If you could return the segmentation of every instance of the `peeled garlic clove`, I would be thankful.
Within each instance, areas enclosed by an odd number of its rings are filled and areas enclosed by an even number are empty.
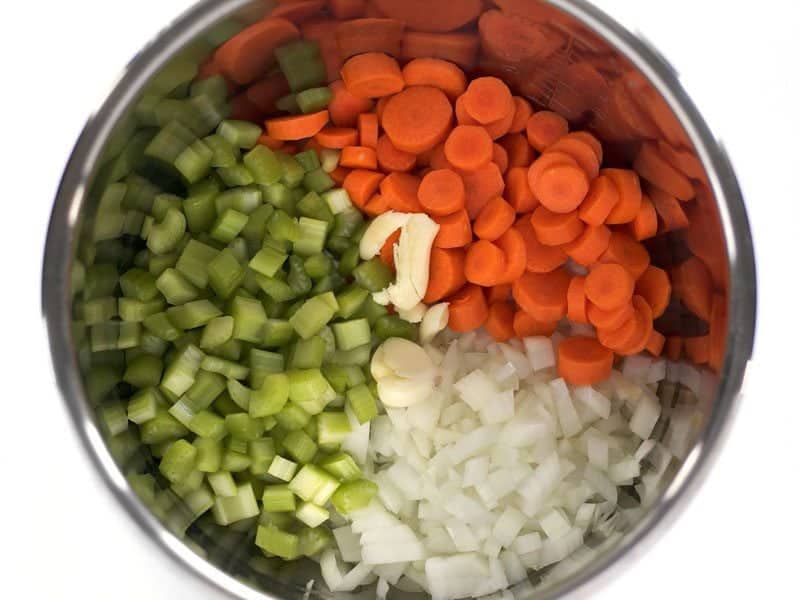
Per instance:
[[[415,343],[403,338],[390,338],[383,343],[379,350],[383,350],[382,361],[395,375],[408,378],[432,378],[433,372],[433,366],[430,359],[424,349]]]
[[[449,317],[449,303],[438,303],[428,309],[422,320],[419,331],[420,341],[424,344],[429,343],[437,334],[445,329],[448,323]]]
[[[368,260],[379,254],[380,250],[387,240],[395,231],[404,227],[409,220],[412,214],[389,211],[376,217],[370,224],[365,231],[361,239],[359,246],[360,257],[364,260]]]
[[[428,309],[426,305],[422,303],[418,303],[416,306],[409,310],[398,310],[398,316],[402,319],[410,323],[420,323],[424,318]]]
[[[378,380],[377,385],[379,398],[385,406],[395,408],[404,408],[425,400],[430,396],[433,391],[433,382],[429,379],[421,379],[417,378],[411,379],[391,376]]]
[[[400,310],[411,310],[421,301],[427,289],[429,277],[430,254],[433,243],[440,226],[426,215],[422,214],[412,214],[402,230],[399,242],[395,249],[396,282],[387,288],[392,303]]]
[[[376,349],[373,355],[370,365],[370,371],[374,379],[378,381],[385,377],[393,376],[394,374],[393,370],[387,365],[385,360],[386,354],[384,349],[385,343]]]

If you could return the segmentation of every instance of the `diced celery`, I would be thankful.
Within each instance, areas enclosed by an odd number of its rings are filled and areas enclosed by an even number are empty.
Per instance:
[[[100,419],[106,432],[111,436],[117,435],[127,430],[128,426],[128,420],[126,410],[122,403],[117,400],[112,400],[102,405],[99,410]]]
[[[201,410],[192,417],[187,426],[190,431],[202,438],[210,438],[216,440],[220,440],[227,434],[225,420],[209,410]]]
[[[345,213],[354,209],[352,202],[347,191],[342,188],[336,188],[325,192],[322,196],[330,211],[334,215]]]
[[[239,380],[246,379],[249,373],[249,368],[232,361],[214,356],[206,355],[203,359],[200,366],[204,370],[214,373],[218,373],[226,377]]]
[[[271,438],[261,438],[249,442],[248,446],[249,454],[251,460],[250,471],[253,475],[266,475],[273,460],[276,455],[274,440]],[[262,419],[262,425],[266,425],[266,420]]]
[[[299,463],[306,463],[312,460],[317,450],[317,445],[303,430],[296,430],[288,433],[283,440],[282,443],[286,452]]]
[[[334,228],[331,234],[333,236],[344,238],[348,241],[348,246],[354,242],[357,233],[364,223],[364,218],[361,212],[354,207],[353,208],[344,210],[335,214],[335,223]]]
[[[235,379],[229,379],[227,382],[227,390],[233,401],[244,411],[248,411],[250,402],[251,390]]]
[[[251,464],[251,460],[248,454],[230,449],[224,452],[222,462],[221,468],[235,473],[239,473],[248,470]]]
[[[183,204],[183,210],[186,217],[189,231],[195,234],[209,231],[216,218],[216,213],[214,200],[221,190],[221,186],[215,177],[210,177],[189,187],[189,194]]]
[[[281,241],[287,241],[294,242],[300,238],[301,233],[300,228],[296,220],[289,216],[284,210],[277,209],[267,223],[266,229],[269,235],[275,239]]]
[[[301,429],[307,425],[311,419],[311,415],[300,406],[289,401],[278,413],[274,415],[279,425],[289,431],[297,430]]]
[[[188,433],[187,429],[164,409],[158,409],[154,417],[141,424],[140,429],[141,441],[145,444],[152,445],[175,440],[184,436]]]
[[[305,464],[297,473],[288,484],[289,489],[304,501],[312,501],[318,504],[324,505],[339,485],[339,482],[326,472],[314,465]],[[322,499],[327,494],[327,498]],[[332,491],[328,492],[332,487]]]
[[[303,216],[298,220],[299,232],[299,236],[294,242],[293,246],[295,253],[304,256],[309,256],[320,253],[324,250],[327,229],[329,225],[325,221],[314,219]]]
[[[371,356],[371,344],[366,344],[350,350],[337,350],[332,355],[327,358],[327,362],[332,365],[349,366],[360,366],[369,364]]]
[[[237,413],[226,416],[225,420],[226,428],[234,439],[249,441],[257,439],[263,435],[264,431],[263,422],[259,419],[255,419],[251,417],[246,413]]]
[[[362,471],[353,458],[349,454],[342,452],[338,452],[321,460],[318,464],[323,469],[343,482],[350,481],[354,481],[362,477]]]
[[[238,487],[236,495],[229,497],[216,497],[213,509],[213,514],[217,523],[221,525],[228,525],[235,522],[257,516],[259,514],[259,510],[255,495],[251,484],[247,483]]]
[[[363,262],[353,270],[353,276],[357,284],[371,292],[377,292],[382,290],[392,283],[393,275],[390,269],[377,257],[369,260],[370,261]]]
[[[277,556],[286,560],[293,560],[299,557],[299,540],[297,536],[283,531],[273,526],[258,526],[255,542],[257,546],[269,554]]]
[[[317,416],[317,440],[320,445],[329,447],[339,444],[351,433],[351,427],[347,415],[342,412],[323,412]]]
[[[286,253],[280,252],[269,246],[264,246],[250,261],[248,264],[249,267],[258,273],[267,277],[272,277],[283,265],[288,257]]]
[[[176,158],[174,162],[174,166],[187,182],[191,184],[199,181],[208,174],[214,155],[213,151],[201,140],[198,139],[184,149]]]
[[[222,458],[222,448],[219,441],[211,438],[203,438],[197,437],[192,444],[197,448],[198,452],[196,466],[199,471],[207,473],[215,473],[220,469]]]
[[[166,369],[161,384],[161,388],[177,397],[185,393],[193,384],[197,373],[204,358],[204,355],[201,350],[193,345],[188,345],[174,357]]]
[[[151,226],[147,239],[147,245],[149,250],[155,254],[164,254],[169,252],[177,246],[185,234],[187,225],[185,216],[180,210],[173,208],[169,208],[163,218]]]
[[[175,266],[192,284],[201,289],[205,288],[208,283],[208,279],[207,266],[213,258],[217,255],[218,251],[211,247],[196,240],[192,239],[183,250]]]
[[[251,171],[243,164],[236,164],[229,167],[223,168],[219,168],[215,171],[226,186],[233,188],[241,186],[248,186],[256,182]]]
[[[331,500],[337,512],[344,515],[351,513],[367,506],[377,494],[378,488],[376,484],[371,481],[363,479],[358,479],[360,480],[345,482],[332,494]]]
[[[206,145],[212,152],[212,156],[210,166],[214,168],[229,168],[238,163],[240,155],[239,149],[232,145],[228,140],[217,134],[214,134],[202,139]]]
[[[186,393],[186,397],[190,405],[195,411],[199,411],[209,407],[214,401],[226,388],[226,381],[224,377],[217,373],[213,373],[205,370],[200,370],[197,375],[193,384]]]
[[[255,273],[255,280],[263,292],[274,302],[285,302],[295,298],[295,292],[286,282],[274,277],[268,277]]]
[[[330,516],[329,512],[325,509],[310,502],[303,502],[295,512],[295,517],[309,527],[313,528],[317,527],[326,521]]]
[[[293,203],[293,198],[291,190],[285,185],[281,183],[278,183],[262,187],[262,191],[265,201],[277,209],[285,210],[289,210]],[[302,174],[302,167],[298,166]]]
[[[332,329],[335,337],[338,350],[351,350],[365,344],[369,344],[371,340],[371,333],[369,324],[366,318],[362,318],[332,324]]]
[[[376,399],[369,388],[366,384],[361,384],[352,388],[347,391],[347,401],[350,408],[357,419],[361,424],[365,423],[377,416],[378,412]]]
[[[299,551],[302,555],[310,557],[317,555],[334,542],[333,537],[330,531],[327,527],[303,527],[298,534],[299,540]]]
[[[298,255],[293,255],[289,257],[289,273],[287,279],[287,283],[294,293],[296,297],[301,297],[306,295],[312,288],[312,283],[311,279],[305,272],[302,258]]]
[[[294,330],[290,322],[282,319],[268,319],[264,329],[264,337],[261,343],[267,347],[283,347],[290,341],[294,333]]]
[[[199,345],[201,349],[208,351],[216,348],[232,339],[234,325],[234,321],[233,317],[227,315],[214,318],[206,324],[203,330]]]
[[[256,186],[249,186],[247,187],[237,187],[225,190],[216,197],[214,201],[217,214],[222,214],[230,209],[249,216],[255,212],[262,203],[262,192]]]
[[[304,262],[304,269],[308,276],[315,280],[318,280],[327,275],[333,270],[333,261],[327,254],[321,253],[320,253],[309,256]]]
[[[145,302],[153,300],[157,297],[159,291],[156,285],[156,279],[148,272],[139,268],[133,268],[124,273],[119,279],[121,289],[124,296]]]
[[[232,295],[237,288],[241,285],[244,280],[245,272],[234,255],[230,250],[226,249],[220,252],[208,265],[209,284],[216,294],[223,298],[227,298]]]
[[[189,302],[182,305],[169,308],[166,312],[168,318],[175,326],[183,330],[194,329],[202,326],[222,314],[218,307],[208,300],[203,299]]]
[[[263,385],[266,374],[277,373],[282,373],[284,369],[284,359],[283,355],[278,353],[252,348],[249,355],[250,375],[250,387],[254,390],[260,389]]]
[[[300,109],[297,103],[296,94],[287,94],[277,99],[275,103],[276,110],[287,112],[291,114],[296,114],[300,113]]]
[[[296,500],[294,495],[286,484],[274,485],[269,485],[265,487],[262,498],[263,510],[270,512],[293,512],[296,508]]]
[[[316,41],[298,40],[286,44],[275,49],[274,53],[281,70],[286,77],[292,91],[297,92],[319,86],[324,84],[326,76],[325,66],[321,59],[319,46]]]
[[[163,368],[163,364],[160,358],[155,356],[145,354],[137,357],[129,362],[123,375],[123,380],[138,388],[142,389],[158,385],[161,379]]]
[[[321,367],[326,349],[324,340],[319,336],[315,336],[306,340],[301,339],[297,340],[293,346],[289,356],[288,367],[291,369],[309,369]]]
[[[306,114],[320,111],[327,107],[332,98],[332,91],[327,87],[318,87],[305,90],[296,94],[296,101],[302,113]]]
[[[333,317],[338,307],[333,308],[321,295],[309,298],[289,320],[295,330],[303,339],[307,339],[318,333]]]
[[[140,425],[154,418],[157,413],[160,401],[160,396],[157,390],[153,386],[140,391],[132,397],[128,403],[127,410],[127,418],[132,422]]]
[[[263,337],[263,330],[267,322],[267,318],[262,304],[257,300],[236,296],[231,303],[231,314],[234,319],[234,326],[233,337],[240,340],[255,343],[260,343]]]
[[[224,120],[218,125],[217,134],[221,136],[234,146],[243,149],[249,149],[255,146],[263,131],[261,128],[254,124],[246,121],[228,120]]]
[[[199,291],[181,272],[174,268],[166,268],[155,281],[155,285],[159,291],[163,294],[169,304],[176,305],[180,305],[196,299],[199,295]]]
[[[288,482],[294,478],[298,465],[295,463],[279,455],[276,455],[273,460],[268,470],[268,474],[280,480]]]
[[[320,167],[305,174],[303,178],[303,184],[307,189],[320,194],[329,190],[335,187],[335,181]]]
[[[232,497],[237,495],[238,491],[236,484],[233,477],[230,472],[224,471],[217,471],[219,472],[207,474],[207,480],[213,491],[218,497]]]
[[[166,304],[163,299],[157,298],[146,302],[131,298],[122,297],[118,299],[118,309],[120,318],[124,321],[135,322],[141,322],[148,317],[164,310]]]
[[[174,442],[168,447],[161,460],[159,466],[159,471],[172,483],[177,483],[183,480],[194,470],[197,456],[197,449],[184,439],[179,439]]]
[[[369,295],[362,305],[357,311],[354,316],[361,317],[365,317],[369,321],[370,325],[375,326],[379,318],[389,313],[386,307],[376,303]]]
[[[262,145],[256,145],[252,150],[245,155],[243,160],[244,164],[253,176],[257,184],[262,185],[269,185],[279,182],[283,172],[280,161],[274,153],[268,148]]]
[[[308,369],[304,370],[292,370],[287,373],[289,381],[289,396],[291,401],[312,415],[318,414],[336,397],[336,393],[322,374],[319,369]]]
[[[220,214],[211,228],[210,234],[212,238],[226,244],[232,241],[240,233],[247,223],[248,215],[232,209],[227,209],[224,213]]]

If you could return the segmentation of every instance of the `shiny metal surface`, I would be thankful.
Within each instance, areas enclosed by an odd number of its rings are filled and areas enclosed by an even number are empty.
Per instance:
[[[679,84],[676,74],[651,48],[590,4],[579,0],[552,0],[548,3],[563,13],[535,2],[555,28],[569,37],[564,55],[526,65],[524,61],[509,65],[500,61],[480,67],[489,72],[498,72],[517,83],[534,101],[562,112],[573,109],[575,121],[591,123],[598,131],[613,120],[598,95],[576,101],[581,81],[565,76],[587,47],[601,72],[623,72],[631,76],[625,83],[648,85],[643,93],[658,92],[650,100],[664,103],[660,134],[677,136],[683,146],[692,147],[704,170],[707,189],[716,205],[727,257],[729,311],[728,348],[713,398],[705,398],[705,423],[691,451],[659,500],[624,536],[621,542],[574,574],[550,585],[520,590],[519,598],[587,597],[599,582],[620,572],[653,543],[697,491],[721,446],[734,414],[742,379],[752,349],[755,321],[755,271],[752,244],[743,201],[733,172],[724,152]],[[246,20],[259,17],[265,4],[248,0],[206,0],[174,22],[133,60],[104,104],[91,119],[77,143],[58,191],[49,229],[43,275],[43,305],[58,384],[90,458],[128,514],[162,548],[191,573],[234,597],[248,599],[303,597],[305,579],[284,572],[257,581],[265,590],[258,590],[228,573],[237,569],[237,556],[223,556],[213,565],[172,534],[135,495],[103,440],[83,385],[71,330],[70,270],[83,224],[91,218],[90,192],[110,138],[149,81],[167,61],[219,21],[236,12]],[[322,598],[369,598],[371,593],[332,595],[316,587],[310,596]],[[636,139],[618,140],[621,152]],[[410,594],[399,594],[393,597],[416,597]]]

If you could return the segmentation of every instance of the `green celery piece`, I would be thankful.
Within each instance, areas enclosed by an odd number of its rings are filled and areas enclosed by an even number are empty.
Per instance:
[[[261,388],[267,375],[275,373],[282,373],[284,369],[284,358],[282,354],[276,352],[272,352],[251,347],[249,355],[250,377],[249,383],[253,390],[257,390]]]
[[[300,406],[292,402],[288,402],[284,406],[278,413],[274,415],[277,422],[282,428],[288,431],[293,431],[301,429],[308,425],[311,419],[311,415]]]
[[[322,197],[332,214],[336,215],[354,210],[353,204],[347,191],[342,188],[335,188],[323,193]],[[327,171],[323,166],[323,170]]]
[[[227,210],[231,209],[249,216],[262,204],[263,196],[259,188],[254,186],[248,186],[244,187],[233,187],[220,193],[215,199],[215,209],[218,214],[222,214]]]
[[[330,102],[333,95],[329,87],[318,87],[305,90],[296,94],[296,101],[302,113],[307,114],[317,112],[326,108]]]
[[[226,388],[214,401],[212,407],[216,412],[222,416],[226,416],[230,414],[241,412],[241,408],[232,400]]]
[[[263,338],[263,332],[267,322],[267,318],[262,304],[257,300],[236,296],[231,303],[231,315],[234,319],[234,325],[233,338],[252,343],[260,343]]]
[[[221,186],[215,177],[209,177],[189,187],[189,194],[183,204],[183,211],[186,217],[188,230],[194,234],[205,232],[210,230],[216,218],[215,197],[221,192]]]
[[[144,319],[143,324],[148,331],[159,338],[169,342],[177,340],[181,336],[183,332],[172,323],[165,312],[161,312],[150,316]]]
[[[250,402],[251,390],[235,379],[229,379],[227,383],[227,390],[232,400],[244,411],[248,411]]]
[[[260,185],[270,185],[278,182],[281,178],[283,171],[281,163],[277,156],[268,148],[262,145],[257,145],[249,152],[244,156],[243,163],[252,175],[256,183]]]
[[[324,376],[329,382],[338,394],[342,394],[349,388],[354,387],[364,382],[365,378],[363,371],[357,366],[324,365],[322,369]]]
[[[249,372],[249,368],[232,361],[214,356],[207,355],[203,359],[200,366],[203,370],[220,374],[226,377],[239,380],[247,378]]]
[[[293,156],[301,165],[306,172],[311,171],[321,166],[317,153],[313,149],[309,149],[302,152],[299,152]]]
[[[142,443],[152,445],[175,440],[183,437],[189,432],[185,427],[164,409],[158,408],[155,418],[149,419],[140,426],[140,434]]]
[[[298,465],[295,463],[279,455],[276,455],[272,462],[268,472],[268,474],[280,480],[288,482],[294,478]]]
[[[236,237],[226,248],[231,253],[240,265],[246,266],[249,259],[249,253],[247,241],[241,237]]]
[[[367,290],[356,285],[352,285],[342,290],[336,297],[339,308],[336,316],[346,319],[352,318],[364,304],[370,294]]]
[[[213,319],[207,323],[203,330],[202,336],[199,344],[200,348],[207,351],[216,348],[232,339],[234,326],[234,321],[233,317],[225,315]]]
[[[194,97],[204,95],[222,104],[228,98],[228,84],[224,77],[220,75],[215,75],[204,79],[195,79],[190,86],[190,96]]]
[[[317,440],[320,445],[328,447],[335,446],[342,443],[345,438],[351,433],[351,427],[347,415],[343,412],[329,411],[331,412],[323,412],[317,416]]]
[[[204,141],[198,139],[184,149],[176,158],[174,162],[175,167],[187,183],[192,184],[197,182],[204,178],[209,172],[214,154]]]
[[[201,410],[192,417],[186,426],[193,433],[202,438],[210,438],[218,441],[224,438],[227,432],[225,420],[209,410]]]
[[[99,418],[101,423],[107,435],[112,437],[122,433],[128,429],[128,421],[126,408],[119,399],[105,402],[98,410]]]
[[[357,284],[371,292],[377,292],[382,290],[389,286],[393,280],[393,275],[390,269],[377,257],[376,257],[358,265],[353,271],[352,274]]]
[[[355,238],[358,231],[364,224],[364,218],[361,212],[353,206],[352,208],[336,213],[334,228],[330,235],[343,238],[349,241],[348,245],[355,242]]]
[[[264,330],[264,336],[262,342],[262,346],[276,348],[283,347],[290,341],[294,333],[292,325],[286,320],[269,318]]]
[[[303,265],[304,269],[308,276],[314,280],[318,280],[330,274],[333,268],[333,261],[327,254],[319,253],[310,256],[304,261]]]
[[[187,403],[197,412],[209,407],[226,388],[226,380],[222,375],[203,370],[199,370],[193,384],[186,392]]]
[[[324,148],[319,151],[319,156],[323,170],[329,173],[333,172],[338,167],[341,153],[341,150]]]
[[[300,308],[294,314],[289,320],[293,327],[300,337],[307,339],[317,334],[334,316],[338,308],[338,304],[334,308],[323,298],[324,294],[307,299]]]
[[[251,484],[247,483],[238,487],[236,495],[231,497],[217,497],[213,509],[213,514],[217,523],[221,525],[228,525],[235,522],[240,521],[257,516],[260,512],[253,489]]]
[[[142,389],[157,386],[161,379],[163,368],[162,360],[158,357],[146,354],[137,357],[129,362],[123,375],[123,380],[137,388]]]
[[[248,219],[247,215],[233,209],[227,209],[224,213],[220,214],[213,225],[210,232],[211,237],[216,240],[226,244],[231,242],[234,238],[238,236],[247,223]]]
[[[246,471],[251,467],[251,460],[248,454],[235,450],[229,449],[224,452],[222,462],[222,469],[228,470],[235,473]]]
[[[416,324],[410,323],[394,315],[385,315],[378,318],[375,323],[374,332],[379,339],[384,340],[394,337],[404,338],[413,341],[417,340],[418,327]]]
[[[147,237],[147,246],[150,251],[158,255],[167,253],[174,249],[183,238],[186,231],[186,218],[180,210],[173,208],[169,208],[161,220],[153,224]]]
[[[319,554],[328,547],[332,545],[334,541],[333,536],[328,528],[319,526],[320,527],[303,527],[298,534],[299,542],[299,552],[304,556],[313,557]]]
[[[264,276],[269,277],[273,277],[281,268],[288,258],[287,254],[279,251],[270,246],[263,246],[250,261],[248,265],[251,269]]]
[[[361,306],[353,316],[356,317],[362,317],[367,318],[371,326],[375,326],[378,320],[381,317],[388,314],[388,311],[386,307],[376,303],[371,296],[368,296]]]
[[[104,297],[85,301],[82,305],[78,304],[82,309],[82,314],[85,324],[92,325],[110,320],[114,317],[118,315],[118,299],[114,297]]]
[[[159,291],[156,286],[156,280],[154,276],[145,270],[138,268],[133,268],[124,273],[119,279],[121,290],[124,296],[144,302],[154,300],[158,295]]]
[[[266,226],[268,234],[277,240],[295,242],[300,238],[301,232],[298,222],[282,210],[276,210],[268,221]]]
[[[262,497],[262,504],[265,511],[272,512],[293,512],[296,508],[296,498],[287,485],[284,484],[266,485]]]
[[[306,257],[321,253],[325,247],[326,235],[328,225],[326,221],[311,218],[303,216],[298,219],[299,237],[294,241],[293,248],[294,252],[301,256]]]
[[[302,408],[311,415],[319,414],[336,397],[336,393],[319,369],[305,369],[287,371],[289,382],[289,397],[292,403]]]
[[[329,512],[320,506],[310,502],[303,502],[295,512],[295,518],[309,527],[314,528],[323,524],[330,516]]]
[[[260,289],[273,301],[278,303],[287,301],[295,298],[295,292],[286,282],[281,280],[276,277],[267,277],[255,272],[254,277]]]
[[[149,143],[145,149],[144,156],[171,165],[185,149],[197,139],[197,137],[194,132],[183,124],[177,121],[171,121],[163,126],[162,128]]]
[[[247,121],[225,120],[218,125],[217,133],[235,147],[243,149],[249,149],[254,147],[257,143],[263,131],[260,127]]]
[[[287,112],[291,114],[300,114],[300,109],[297,103],[296,94],[290,93],[278,98],[275,103],[275,108],[280,111]]]
[[[226,427],[233,438],[241,440],[250,441],[256,440],[262,436],[264,432],[263,422],[259,419],[255,419],[251,417],[246,413],[239,413],[226,416],[225,421]]]
[[[278,183],[261,187],[265,201],[275,208],[286,211],[290,210],[294,202],[291,189],[281,183]],[[298,166],[301,172],[303,168]]]
[[[325,66],[321,58],[319,46],[316,41],[298,40],[286,44],[275,49],[274,53],[281,70],[286,77],[292,91],[297,92],[320,86],[324,84],[326,76]]]
[[[348,321],[339,322],[332,325],[332,329],[336,340],[337,349],[347,351],[370,343],[371,339],[371,332],[369,323],[365,317]]]
[[[295,535],[281,530],[276,527],[270,525],[268,526],[258,526],[255,543],[260,548],[271,555],[277,556],[286,560],[293,560],[299,557],[299,538]]]
[[[209,279],[209,283],[213,291],[221,298],[227,298],[231,296],[239,286],[243,283],[245,275],[245,270],[230,250],[226,249],[218,253],[216,257],[209,263],[207,268]]]
[[[166,299],[169,304],[176,305],[181,305],[196,299],[199,295],[199,291],[181,272],[171,267],[164,270],[155,281],[155,285],[157,289]]]
[[[305,501],[316,501],[315,499],[319,497],[320,491],[324,494],[332,487],[334,491],[338,486],[339,482],[326,472],[314,465],[310,464],[305,464],[289,482],[288,487],[292,492]],[[318,502],[323,505],[327,500],[326,498],[323,502]]]
[[[291,350],[287,366],[291,369],[305,369],[320,368],[322,365],[326,348],[326,344],[322,337],[316,336],[306,339],[300,339],[296,341]]]
[[[178,271],[195,286],[200,289],[204,289],[208,284],[208,275],[207,268],[208,264],[217,255],[218,251],[212,247],[193,239],[186,245],[175,266]]]
[[[296,188],[304,181],[305,171],[298,161],[294,157],[282,152],[275,152],[281,163],[283,172],[281,178],[281,182],[289,188]]]
[[[140,425],[156,417],[160,403],[163,400],[157,390],[153,387],[149,387],[138,391],[129,401],[127,407],[127,415],[129,420],[135,424]]]
[[[174,356],[165,371],[161,383],[161,389],[177,397],[179,397],[189,390],[195,380],[196,375],[204,358],[204,353],[195,346],[190,344]]]
[[[326,457],[319,461],[318,466],[319,466],[342,482],[353,481],[357,480],[363,477],[361,469],[352,457],[348,454],[344,452],[337,452]]]
[[[249,456],[251,460],[250,473],[254,475],[267,475],[270,466],[276,454],[274,442],[273,438],[262,438],[248,442]],[[266,427],[268,420],[261,419],[263,425]]]
[[[219,441],[211,438],[203,438],[197,437],[192,444],[198,449],[196,468],[202,472],[209,473],[214,473],[220,470],[222,459],[222,447]]]
[[[270,204],[262,204],[253,211],[249,216],[248,222],[240,234],[242,238],[257,245],[256,247],[260,247],[263,240],[266,234],[266,224],[274,212],[274,207]]]
[[[327,362],[332,365],[347,366],[352,366],[354,365],[361,366],[369,364],[371,357],[371,344],[367,344],[357,347],[351,350],[337,350],[332,355],[327,358]]]
[[[302,258],[296,254],[289,257],[289,273],[286,281],[289,286],[297,297],[305,296],[312,288],[312,283],[311,279],[305,272]]]
[[[155,220],[159,221],[163,220],[170,208],[180,211],[182,210],[182,204],[183,200],[179,197],[172,194],[163,193],[159,193],[153,200],[151,215]]]
[[[334,180],[320,167],[305,174],[303,178],[303,183],[304,187],[319,194],[327,191],[333,189],[336,185]]]
[[[234,479],[230,472],[226,471],[221,471],[214,473],[208,473],[207,478],[208,482],[216,496],[225,497],[231,497],[236,496],[238,490]]]
[[[118,310],[120,318],[124,321],[137,322],[142,322],[148,317],[162,311],[166,308],[166,304],[164,300],[159,298],[146,302],[131,298],[122,297],[118,299]]]
[[[127,190],[123,202],[125,208],[138,210],[148,214],[151,212],[153,203],[156,196],[161,192],[160,188],[147,179],[135,173],[126,176],[125,183]]]
[[[283,447],[287,453],[299,463],[306,463],[312,460],[317,451],[317,445],[310,436],[301,430],[295,430],[288,433],[282,441]]]
[[[265,374],[260,388],[251,390],[249,408],[249,413],[251,417],[259,418],[274,415],[280,412],[287,403],[289,396],[289,379],[285,373],[270,373]]]
[[[211,152],[211,157],[210,166],[213,168],[229,168],[237,164],[240,157],[240,151],[227,140],[218,134],[214,134],[202,139]]]
[[[223,314],[218,307],[208,300],[203,299],[191,301],[179,306],[175,306],[167,309],[166,313],[171,322],[177,327],[184,330],[192,329],[203,326],[213,319]]]
[[[83,292],[83,300],[89,300],[104,297],[112,297],[119,281],[119,277],[116,267],[111,264],[95,264],[87,267]]]
[[[355,481],[349,481],[342,484],[332,495],[331,500],[336,511],[343,515],[345,515],[367,506],[377,494],[378,488],[376,484],[371,481],[364,479],[360,479]]]
[[[375,397],[367,385],[362,383],[346,391],[347,403],[360,424],[368,422],[378,414],[377,403]]]
[[[215,171],[225,185],[231,188],[243,186],[248,186],[256,182],[251,172],[242,164],[236,164],[232,166],[224,168],[219,168]]]
[[[168,447],[161,460],[159,466],[159,471],[172,483],[178,483],[182,481],[194,470],[197,456],[197,449],[184,439],[179,439],[174,442]]]
[[[297,210],[300,215],[326,222],[328,229],[332,228],[335,218],[333,214],[321,196],[315,192],[311,191],[304,195],[299,201],[296,206]]]

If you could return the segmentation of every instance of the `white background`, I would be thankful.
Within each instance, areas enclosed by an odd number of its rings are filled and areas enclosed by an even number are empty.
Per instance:
[[[41,259],[48,213],[64,162],[89,112],[99,104],[122,68],[140,46],[189,5],[191,0],[140,0],[134,3],[103,0],[2,2],[0,48],[0,164],[3,170],[0,203],[6,215],[0,227],[1,262],[0,323],[0,464],[3,482],[0,491],[0,598],[165,599],[213,596],[188,578],[135,530],[92,472],[72,430],[55,389],[39,307]],[[599,6],[651,41],[670,60],[717,135],[722,138],[738,172],[747,201],[758,256],[759,314],[756,351],[747,375],[745,397],[729,442],[701,493],[664,538],[596,598],[750,597],[779,598],[797,597],[797,481],[800,474],[797,321],[798,260],[800,147],[798,67],[800,20],[794,0],[764,0],[760,2],[597,0]]]

